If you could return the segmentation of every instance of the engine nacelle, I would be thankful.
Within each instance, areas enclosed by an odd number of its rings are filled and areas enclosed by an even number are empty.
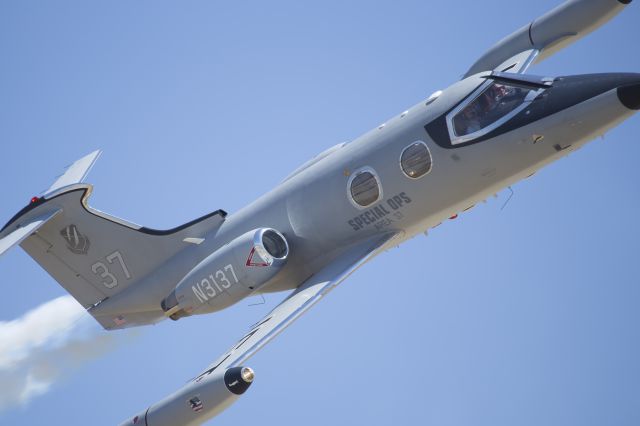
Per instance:
[[[249,387],[254,379],[254,372],[249,367],[235,367],[220,373],[200,376],[192,381],[176,392],[153,405],[122,423],[121,426],[191,426],[200,425],[221,412],[238,399]]]
[[[189,315],[208,313],[223,309],[243,299],[258,289],[276,275],[285,264],[289,253],[287,241],[278,231],[268,228],[260,228],[243,234],[217,250],[203,260],[182,279],[171,293],[161,302],[161,306],[166,315],[175,320]]]

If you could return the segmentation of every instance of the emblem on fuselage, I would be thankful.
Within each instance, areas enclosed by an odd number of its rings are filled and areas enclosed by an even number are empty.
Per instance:
[[[64,228],[60,232],[61,236],[63,237],[67,244],[67,248],[74,254],[82,254],[86,255],[90,247],[90,241],[87,236],[80,233],[76,225],[72,224]]]
[[[194,412],[198,412],[202,410],[203,408],[203,404],[201,400],[198,396],[195,396],[187,401],[190,407]]]

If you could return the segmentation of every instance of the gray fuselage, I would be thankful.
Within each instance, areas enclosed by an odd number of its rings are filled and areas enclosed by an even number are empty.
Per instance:
[[[301,282],[337,256],[351,244],[385,230],[402,232],[402,240],[409,239],[510,185],[534,173],[542,167],[575,150],[632,115],[634,111],[622,104],[617,93],[617,87],[640,83],[640,76],[632,74],[608,74],[560,78],[519,115],[524,117],[524,124],[478,143],[471,142],[460,146],[439,146],[424,127],[452,109],[486,80],[477,74],[446,88],[434,102],[421,102],[377,128],[342,146],[334,149],[330,154],[301,170],[274,189],[228,218],[216,234],[216,241],[228,241],[248,230],[260,227],[272,227],[283,233],[290,243],[291,258],[284,270],[260,291],[269,292],[295,288]],[[379,179],[383,197],[373,205],[359,209],[350,199],[348,185],[350,174],[364,167],[374,169]],[[428,147],[432,157],[432,167],[429,173],[417,179],[408,178],[401,169],[399,160],[402,150],[415,141],[423,141]],[[536,102],[544,104],[539,109],[547,112],[528,121]],[[570,92],[574,99],[567,99]]]

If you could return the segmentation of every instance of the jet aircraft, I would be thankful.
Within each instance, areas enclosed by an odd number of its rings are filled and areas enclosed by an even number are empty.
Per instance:
[[[618,73],[553,77],[527,74],[528,67],[552,55],[609,21],[626,7],[632,0],[569,0],[496,43],[471,66],[463,78],[351,142],[333,146],[293,171],[279,186],[231,216],[221,209],[173,229],[159,230],[142,227],[91,208],[88,203],[93,187],[83,181],[100,154],[98,150],[73,163],[43,194],[34,198],[0,230],[0,254],[19,244],[107,330],[147,325],[166,319],[188,321],[187,317],[220,311],[254,294],[289,291],[288,296],[209,366],[173,394],[128,417],[122,425],[168,426],[201,424],[228,407],[251,386],[255,374],[246,361],[361,266],[379,254],[423,232],[570,153],[632,116],[640,107],[640,74]]]

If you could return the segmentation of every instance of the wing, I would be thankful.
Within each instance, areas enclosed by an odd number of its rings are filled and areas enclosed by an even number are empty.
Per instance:
[[[238,367],[263,347],[328,293],[361,266],[380,252],[397,244],[401,234],[397,233],[392,233],[382,236],[378,236],[352,247],[332,263],[311,277],[266,316],[254,325],[249,332],[240,339],[232,348],[219,358],[206,370],[194,379],[198,381],[217,370],[223,371],[229,368]]]
[[[206,370],[172,394],[123,422],[121,426],[136,426],[142,423],[161,426],[179,424],[200,424],[220,413],[246,391],[253,380],[253,371],[241,365],[316,303],[329,292],[361,266],[380,252],[399,243],[403,232],[376,236],[350,247],[335,260],[311,277],[259,322],[228,351]]]
[[[631,0],[568,0],[539,18],[526,25],[497,43],[472,65],[463,78],[477,73],[487,71],[508,71],[512,73],[524,73],[531,64],[539,62],[588,34],[606,23],[622,10]],[[500,15],[500,10],[495,12]]]

